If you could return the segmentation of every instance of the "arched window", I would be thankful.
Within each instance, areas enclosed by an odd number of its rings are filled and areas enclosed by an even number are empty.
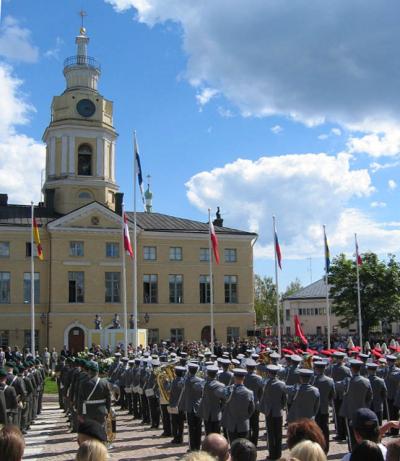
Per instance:
[[[78,195],[78,198],[82,200],[91,200],[92,198],[92,194],[88,191],[80,191]]]
[[[92,149],[90,145],[88,144],[83,144],[79,146],[78,151],[78,175],[82,175],[91,176],[92,174]]]

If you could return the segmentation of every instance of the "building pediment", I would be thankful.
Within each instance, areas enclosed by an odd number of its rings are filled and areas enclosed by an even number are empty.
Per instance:
[[[100,232],[121,232],[121,228],[122,224],[120,216],[105,206],[97,202],[92,202],[57,219],[48,224],[48,232],[67,231]],[[128,226],[133,230],[133,223]]]

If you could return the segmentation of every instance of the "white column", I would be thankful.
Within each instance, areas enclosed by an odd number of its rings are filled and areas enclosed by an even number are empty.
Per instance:
[[[110,153],[110,163],[111,161],[110,170],[110,175],[111,181],[115,182],[115,142],[113,141],[111,142]]]
[[[101,177],[105,177],[104,170],[104,142],[103,138],[99,137],[97,139],[97,176]]]
[[[54,176],[55,174],[55,165],[56,145],[56,137],[52,136],[49,141],[49,168],[48,172],[50,176]]]
[[[68,137],[66,136],[62,136],[61,160],[61,175],[65,175],[67,172],[67,161],[68,141]]]
[[[105,145],[104,154],[104,176],[107,180],[110,176],[110,169],[109,154],[111,146],[110,143],[106,143]]]
[[[70,137],[69,135],[69,170],[68,170],[70,174],[74,174],[75,172],[75,136],[71,135]]]

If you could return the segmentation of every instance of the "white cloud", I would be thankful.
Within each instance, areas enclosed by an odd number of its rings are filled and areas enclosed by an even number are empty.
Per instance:
[[[232,118],[234,115],[230,109],[225,108],[221,106],[219,106],[217,110],[218,110],[219,115],[224,118]]]
[[[327,134],[322,134],[318,136],[319,141],[320,140],[324,140],[328,139],[329,135]]]
[[[220,206],[229,217],[228,226],[248,229],[260,233],[256,256],[272,256],[271,227],[271,217],[274,213],[277,216],[280,240],[287,256],[294,258],[320,254],[322,243],[321,225],[326,223],[332,244],[341,243],[342,236],[337,224],[350,212],[347,205],[352,198],[369,196],[374,190],[367,170],[350,168],[351,156],[344,153],[333,156],[322,154],[295,154],[283,156],[263,157],[255,161],[239,159],[222,167],[196,174],[186,184],[189,201],[205,213],[207,209]],[[361,228],[352,228],[344,232],[350,242],[354,232],[366,232]]]
[[[373,208],[385,208],[387,205],[387,203],[382,201],[374,201],[370,203],[370,206]]]
[[[348,141],[348,150],[352,153],[366,153],[373,157],[377,157],[386,156],[390,157],[397,156],[400,152],[400,130],[398,127],[391,124],[385,124],[384,126],[378,127],[375,131],[371,131],[365,135],[357,136],[351,136]]]
[[[332,134],[336,136],[340,136],[342,135],[342,131],[338,128],[332,128],[331,131]]]
[[[44,166],[45,154],[44,146],[35,140],[17,132],[17,126],[28,123],[29,115],[34,109],[25,99],[20,90],[23,81],[14,76],[10,67],[0,63],[0,111],[3,115],[0,119],[0,192],[9,193],[10,203],[28,203],[32,200],[38,201],[40,197],[40,177],[41,171]]]
[[[399,151],[397,139],[383,139],[376,128],[377,123],[395,126],[400,120],[400,107],[398,103],[398,65],[396,60],[386,57],[398,55],[397,45],[400,40],[400,30],[395,20],[400,14],[400,2],[390,1],[383,9],[379,3],[360,0],[351,2],[331,1],[328,8],[325,2],[317,0],[282,1],[244,0],[186,0],[105,0],[120,11],[135,7],[138,20],[149,25],[171,21],[182,26],[183,47],[188,57],[186,77],[194,86],[214,88],[237,106],[242,114],[248,116],[283,115],[311,126],[328,121],[350,129],[360,129],[373,138],[353,137],[350,144],[353,153],[361,151],[375,155],[393,155]],[[338,128],[332,133],[339,136]],[[389,138],[393,136],[383,129]],[[357,16],[357,24],[352,20]]]
[[[283,130],[283,129],[280,125],[276,125],[272,127],[271,130],[272,133],[277,134],[281,133]]]
[[[397,188],[397,184],[395,180],[391,179],[389,180],[388,181],[388,185],[389,189],[393,190]]]
[[[29,30],[20,26],[17,20],[11,16],[7,16],[2,21],[0,28],[0,55],[11,60],[27,62],[35,62],[38,60],[39,52],[37,47],[31,44],[30,39],[31,34]]]
[[[61,37],[56,37],[56,42],[53,48],[51,48],[44,52],[44,56],[47,58],[53,58],[57,60],[60,60],[60,54],[61,48],[64,42]]]
[[[198,103],[201,107],[205,105],[214,97],[218,94],[218,91],[212,88],[203,88],[196,96],[196,98]]]
[[[373,173],[375,173],[383,169],[389,169],[394,168],[400,166],[400,161],[396,161],[394,162],[389,162],[385,163],[373,162],[370,164],[370,168]]]

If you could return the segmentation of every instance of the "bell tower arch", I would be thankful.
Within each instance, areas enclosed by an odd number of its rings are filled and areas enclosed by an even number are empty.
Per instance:
[[[83,24],[76,39],[76,54],[65,59],[63,72],[66,82],[66,88],[62,94],[53,98],[51,109],[51,120],[43,136],[46,147],[46,178],[43,189],[46,202],[52,201],[55,211],[65,214],[91,201],[95,200],[115,210],[115,194],[119,189],[115,179],[115,145],[117,134],[113,125],[113,103],[98,92],[98,84],[101,74],[101,66],[96,59],[88,55],[89,38]]]

